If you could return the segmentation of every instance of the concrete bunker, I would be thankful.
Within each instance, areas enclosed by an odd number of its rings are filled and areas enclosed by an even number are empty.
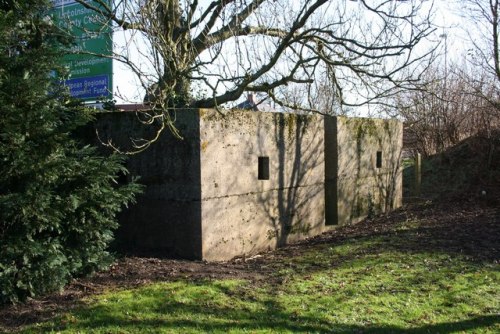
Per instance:
[[[225,260],[238,256],[251,254],[322,233],[336,226],[356,222],[370,214],[388,211],[401,205],[401,180],[400,157],[402,145],[402,125],[399,121],[268,112],[254,112],[234,110],[223,113],[206,109],[179,110],[176,115],[176,125],[184,138],[180,141],[167,131],[145,151],[132,156],[126,164],[132,176],[139,176],[147,188],[136,204],[122,212],[119,218],[121,226],[116,235],[119,247],[131,252],[150,253],[194,259]],[[95,124],[102,140],[111,139],[118,146],[130,145],[130,138],[152,138],[155,128],[138,122],[135,113],[103,113]]]

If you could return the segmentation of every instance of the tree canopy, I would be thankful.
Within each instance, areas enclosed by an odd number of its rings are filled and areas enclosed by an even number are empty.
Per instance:
[[[216,0],[212,1],[184,0],[144,0],[114,1],[109,6],[105,0],[76,0],[87,8],[95,11],[105,20],[112,20],[116,30],[123,30],[126,41],[115,47],[115,57],[137,75],[137,80],[146,92],[146,101],[155,109],[166,109],[172,106],[197,107],[214,107],[239,99],[245,91],[266,93],[279,104],[300,109],[328,112],[314,109],[310,99],[325,86],[332,87],[338,105],[355,106],[370,103],[393,92],[418,76],[415,70],[418,63],[428,58],[431,53],[414,49],[434,31],[429,20],[432,6],[423,1],[378,0],[374,1],[320,0]],[[290,98],[290,94],[299,90],[303,96],[300,100]]]

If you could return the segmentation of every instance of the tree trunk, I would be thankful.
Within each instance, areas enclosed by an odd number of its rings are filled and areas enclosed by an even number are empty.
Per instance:
[[[191,45],[191,37],[189,31],[188,22],[182,17],[179,2],[178,0],[156,0],[153,7],[149,9],[149,13],[156,22],[160,23],[158,26],[158,35],[163,36],[164,41],[157,41],[153,38],[151,42],[159,56],[164,61],[163,68],[163,72],[158,82],[152,85],[148,90],[143,102],[155,104],[158,107],[185,107],[191,102],[190,85],[190,69],[195,61],[196,57],[193,53]]]

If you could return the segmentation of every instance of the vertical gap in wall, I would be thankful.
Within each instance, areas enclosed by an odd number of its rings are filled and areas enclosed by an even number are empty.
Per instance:
[[[338,209],[338,159],[339,159],[337,125],[338,120],[337,117],[329,116],[324,116],[324,157],[325,181],[324,185],[325,189],[325,225],[330,226],[339,224]]]
[[[382,166],[382,151],[377,151],[376,156],[376,168],[381,168]]]
[[[258,157],[258,179],[261,180],[269,180],[269,157]]]

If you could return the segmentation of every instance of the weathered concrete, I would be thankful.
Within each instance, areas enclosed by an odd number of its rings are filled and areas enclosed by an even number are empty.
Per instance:
[[[327,225],[331,225],[355,223],[369,215],[388,211],[402,205],[402,176],[400,163],[402,150],[402,123],[395,120],[387,120],[360,118],[334,117],[326,120],[327,127],[325,134],[329,143],[325,155],[330,164],[325,173],[325,185],[327,185]],[[377,168],[377,151],[379,155],[381,165]]]
[[[236,256],[249,255],[293,241],[322,233],[336,225],[353,223],[372,213],[386,211],[401,205],[401,173],[399,159],[401,153],[402,129],[400,122],[339,117],[327,117],[265,112],[229,111],[223,114],[216,110],[180,110],[176,116],[176,125],[184,139],[178,140],[167,130],[145,151],[130,157],[127,166],[132,175],[138,175],[148,188],[135,204],[121,214],[117,238],[123,249],[136,252],[150,251],[168,256],[210,260],[226,260]],[[141,124],[133,113],[111,113],[101,115],[96,127],[103,141],[111,138],[117,147],[130,148],[130,138],[153,138],[156,127]],[[269,179],[258,179],[258,157],[269,157]],[[376,167],[377,153],[381,154],[381,167]]]
[[[273,248],[291,241],[319,234],[324,231],[324,150],[323,136],[319,135],[323,132],[323,118],[318,116],[301,116],[293,114],[273,113],[260,113],[244,111],[231,111],[224,115],[207,110],[202,113],[200,120],[202,199],[202,253],[204,259],[221,260],[244,254],[250,254],[269,248]],[[269,157],[269,180],[258,180],[258,157]]]
[[[201,194],[199,128],[198,110],[184,110],[176,115],[176,125],[184,137],[183,141],[174,137],[168,129],[164,130],[158,140],[143,152],[130,156],[126,164],[131,177],[139,176],[139,183],[146,185],[145,191],[138,199],[136,204],[123,211],[119,217],[120,227],[116,234],[118,248],[135,253],[151,253],[195,259],[201,258]],[[154,138],[159,127],[158,124],[149,125],[141,123],[135,113],[106,113],[101,115],[96,123],[97,131],[102,141],[107,142],[110,138],[114,145],[124,151],[132,151],[131,139],[145,139]]]

